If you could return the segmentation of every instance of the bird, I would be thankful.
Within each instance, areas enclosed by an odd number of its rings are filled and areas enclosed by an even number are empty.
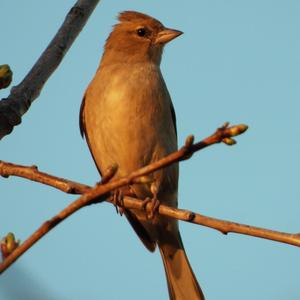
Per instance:
[[[118,168],[113,178],[117,179],[128,175],[136,170],[160,159],[177,150],[177,134],[175,110],[169,93],[161,72],[160,67],[164,46],[169,42],[182,34],[183,32],[165,27],[160,21],[146,14],[134,11],[124,11],[119,14],[117,23],[113,28],[105,43],[103,55],[94,77],[85,91],[80,110],[80,128],[81,134],[86,140],[95,163],[100,175],[111,166],[117,164]],[[151,219],[143,211],[125,209],[124,214],[147,249],[153,253],[158,245],[165,270],[170,300],[190,300],[204,299],[203,294],[187,257],[180,234],[177,220],[164,217],[155,212]],[[128,190],[140,199],[156,199],[160,203],[173,207],[177,207],[178,182],[179,170],[178,164],[176,163],[150,174],[147,183],[131,184]]]

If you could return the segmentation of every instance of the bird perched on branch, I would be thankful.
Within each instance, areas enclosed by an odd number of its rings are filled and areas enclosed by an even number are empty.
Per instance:
[[[119,23],[115,25],[106,42],[103,56],[96,73],[85,93],[80,112],[80,127],[82,135],[86,136],[87,142],[99,172],[103,172],[110,166],[117,163],[119,167],[115,177],[122,177],[177,150],[177,138],[175,114],[172,102],[160,69],[160,65],[163,49],[165,44],[182,34],[181,31],[165,28],[161,22],[147,15],[132,11],[126,11],[119,14]],[[153,252],[157,244],[163,261],[168,284],[170,299],[183,300],[204,299],[203,295],[187,258],[180,235],[177,221],[154,214],[153,218],[149,220],[144,212],[135,210],[125,210],[126,217],[146,247]],[[140,199],[150,198],[170,206],[177,207],[178,173],[178,163],[152,173],[150,183],[134,184],[129,189]]]

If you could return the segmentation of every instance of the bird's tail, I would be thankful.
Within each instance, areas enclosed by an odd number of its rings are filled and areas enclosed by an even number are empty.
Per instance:
[[[169,232],[164,234],[158,243],[158,244],[163,262],[167,279],[170,300],[204,300],[204,296],[199,285],[191,267],[185,252],[181,238],[178,230],[176,236],[175,236]]]

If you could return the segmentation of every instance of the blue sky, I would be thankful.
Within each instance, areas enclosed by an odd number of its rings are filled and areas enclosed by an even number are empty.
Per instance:
[[[287,232],[299,232],[300,191],[299,187],[300,169],[299,83],[300,61],[299,17],[300,2],[295,0],[236,1],[131,1],[102,1],[58,69],[46,84],[41,94],[15,130],[0,142],[0,159],[26,165],[37,164],[41,170],[92,185],[99,179],[86,145],[79,135],[78,114],[82,96],[98,65],[104,42],[120,10],[136,10],[152,15],[169,27],[181,30],[185,33],[166,47],[162,64],[162,70],[175,106],[180,145],[189,133],[200,139],[212,133],[216,127],[227,121],[249,124],[249,131],[239,138],[236,146],[217,145],[198,153],[190,160],[181,164],[179,206],[211,216]],[[33,299],[59,300],[102,299],[167,299],[167,289],[159,253],[151,254],[146,251],[124,218],[119,217],[111,205],[103,204],[86,208],[62,223],[18,260],[0,279],[0,300]],[[231,234],[224,236],[213,230],[189,224],[180,223],[182,236],[190,261],[208,300],[229,299],[284,299],[295,300],[300,298],[299,248],[259,239]],[[1,1],[1,64],[9,63],[14,72],[13,85],[18,85],[50,41],[75,1],[20,1]],[[76,198],[47,187],[21,179],[0,179],[1,200],[0,221],[0,237],[12,230],[23,241],[43,222],[58,212]],[[0,92],[1,98],[9,94],[9,89]]]

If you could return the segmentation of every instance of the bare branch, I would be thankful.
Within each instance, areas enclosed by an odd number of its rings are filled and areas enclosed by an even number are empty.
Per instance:
[[[225,234],[232,232],[276,241],[289,244],[300,247],[300,234],[292,234],[265,229],[218,219],[205,216],[191,211],[173,208],[161,204],[159,207],[158,213],[164,216],[212,228],[217,230]],[[0,161],[0,174],[4,177],[13,176],[17,176],[45,184],[71,194],[82,194],[93,188],[92,187],[79,183],[51,175],[38,171],[35,166],[30,166],[28,167]],[[123,206],[128,209],[143,209],[143,200],[127,196],[125,196]],[[107,197],[104,201],[112,202],[112,197]],[[150,206],[146,205],[145,209],[148,211]]]
[[[160,205],[158,210],[159,214],[168,217],[212,228],[217,230],[224,234],[233,233],[237,233],[266,239],[284,243],[300,247],[300,233],[293,234],[276,231],[271,230],[252,226],[228,221],[218,219],[205,216],[191,211],[170,207],[164,205]],[[142,200],[130,197],[125,197],[124,202],[124,207],[128,209],[142,209],[143,205]],[[146,208],[146,212],[150,212],[151,208],[151,203]]]
[[[58,177],[53,176],[49,174],[41,172],[38,170],[37,166],[24,166],[10,163],[2,161],[0,161],[0,175],[4,177],[15,176],[22,177],[34,181],[50,186],[60,190],[66,193],[73,194],[83,194],[92,187],[68,180]]]
[[[99,1],[100,0],[78,0],[66,16],[65,20],[53,39],[30,71],[19,85],[12,88],[11,93],[8,98],[0,100],[0,139],[12,132],[14,126],[21,124],[21,118],[29,108],[31,104],[39,95],[43,86],[48,79],[61,62],[64,56],[80,32]]]
[[[239,125],[228,128],[228,123],[226,123],[212,135],[198,143],[193,144],[194,139],[192,135],[188,137],[185,144],[182,148],[162,159],[132,173],[127,177],[107,182],[116,172],[118,166],[113,166],[107,170],[102,183],[93,188],[85,185],[50,175],[46,173],[39,172],[35,166],[31,167],[26,167],[4,162],[0,162],[0,175],[7,177],[11,175],[22,177],[52,186],[68,193],[84,193],[81,197],[72,203],[51,219],[45,223],[22,244],[18,247],[9,255],[5,259],[0,265],[0,274],[4,271],[26,251],[35,243],[54,227],[79,209],[87,205],[104,201],[113,202],[110,192],[123,186],[129,185],[133,182],[143,182],[142,177],[157,170],[165,167],[171,164],[191,157],[193,153],[211,145],[221,142],[232,145],[232,137],[243,133],[248,127],[244,125]],[[292,234],[275,231],[232,222],[212,218],[189,211],[163,205],[159,205],[158,213],[164,216],[201,225],[215,229],[225,234],[231,232],[253,236],[276,241],[293,245],[300,247],[300,234]],[[122,206],[129,209],[144,209],[146,213],[151,211],[150,204],[144,207],[143,200],[126,196],[123,201]]]
[[[190,158],[194,152],[198,151],[214,144],[222,142],[224,140],[243,133],[249,128],[245,125],[239,125],[228,127],[229,123],[225,123],[222,127],[218,128],[215,133],[199,142],[194,145],[194,137],[191,135],[186,138],[185,144],[182,148],[162,159],[131,174],[134,178],[142,177],[144,172],[146,172],[145,175],[150,173],[157,168],[162,168],[177,161],[185,160]],[[44,184],[48,185],[67,193],[72,194],[82,194],[92,187],[86,185],[51,175],[38,171],[37,166],[24,166],[6,162],[0,160],[0,175],[4,177],[15,176],[21,177]],[[114,165],[107,170],[101,181],[102,184],[108,182],[113,176],[117,170],[118,166]],[[142,175],[139,175],[140,172]]]

